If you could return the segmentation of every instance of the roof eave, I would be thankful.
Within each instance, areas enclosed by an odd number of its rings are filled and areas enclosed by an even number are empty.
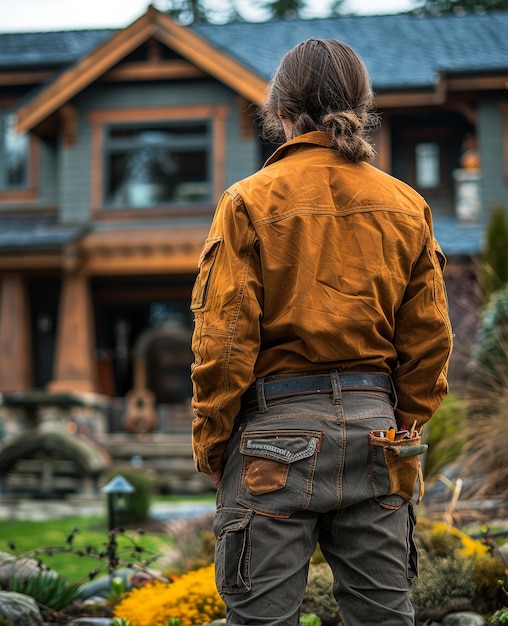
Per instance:
[[[150,5],[145,14],[123,30],[119,31],[73,65],[61,73],[43,89],[38,92],[16,110],[18,132],[29,132],[50,116],[77,94],[100,77],[145,41],[152,37],[167,45],[212,76],[252,102],[262,101],[266,86],[266,81],[227,55],[221,52],[189,29],[177,24],[169,17]]]

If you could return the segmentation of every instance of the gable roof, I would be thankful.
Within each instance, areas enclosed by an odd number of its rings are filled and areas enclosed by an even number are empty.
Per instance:
[[[125,29],[116,31],[88,53],[78,57],[75,63],[63,71],[19,107],[17,113],[19,131],[28,131],[53,113],[78,93],[105,73],[148,39],[153,38],[163,43],[197,66],[223,83],[230,86],[247,99],[256,101],[262,98],[266,84],[264,80],[230,56],[215,48],[211,44],[189,29],[179,25],[163,13],[150,6],[145,14]]]
[[[152,36],[174,50],[193,64],[253,102],[262,99],[266,85],[284,53],[297,43],[310,37],[337,38],[351,45],[365,61],[376,93],[436,89],[442,74],[467,75],[507,73],[508,67],[508,11],[501,11],[467,15],[420,16],[409,14],[373,16],[352,16],[307,20],[275,20],[267,22],[234,22],[222,25],[195,24],[185,28],[153,7],[149,7],[146,13],[124,30],[94,30],[39,33],[0,34],[0,68],[18,69],[48,65],[68,66],[48,84],[33,92],[21,105],[18,116],[20,130],[31,129]]]
[[[508,11],[488,12],[482,15],[468,14],[462,16],[450,15],[437,16],[405,14],[374,16],[347,16],[323,19],[274,20],[267,22],[234,22],[222,25],[196,24],[186,27],[180,26],[151,6],[147,13],[125,30],[129,29],[149,14],[152,20],[164,18],[166,27],[173,25],[173,35],[187,38],[185,33],[192,32],[212,46],[214,50],[221,51],[266,81],[270,78],[282,55],[295,44],[310,37],[323,37],[338,38],[352,46],[364,59],[376,88],[391,89],[416,86],[429,87],[436,83],[436,72],[488,72],[508,69]],[[75,63],[121,30],[117,29],[96,29],[33,33],[0,33],[0,69],[11,69],[43,65]]]

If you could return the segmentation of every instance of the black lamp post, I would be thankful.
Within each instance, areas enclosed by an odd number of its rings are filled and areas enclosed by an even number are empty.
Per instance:
[[[109,532],[116,528],[118,519],[122,513],[124,513],[127,507],[127,499],[129,494],[135,491],[135,489],[122,475],[117,475],[101,488],[101,492],[107,494],[108,502],[108,522]]]

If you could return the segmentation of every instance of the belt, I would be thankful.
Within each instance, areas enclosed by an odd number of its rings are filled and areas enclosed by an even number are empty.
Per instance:
[[[294,396],[312,394],[328,394],[333,393],[331,378],[331,372],[322,372],[310,373],[302,373],[275,375],[269,376],[259,380],[242,395],[242,408],[249,404],[258,401],[258,386],[261,380],[265,398],[277,399]],[[338,376],[341,391],[373,391],[393,394],[394,390],[391,378],[388,374],[382,373],[352,372],[340,372]]]

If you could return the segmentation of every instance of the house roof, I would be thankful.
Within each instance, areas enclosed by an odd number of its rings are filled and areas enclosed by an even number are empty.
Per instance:
[[[405,88],[431,87],[436,84],[439,72],[470,73],[502,71],[508,69],[508,11],[496,11],[483,14],[420,16],[408,14],[373,16],[348,16],[324,19],[275,20],[261,23],[235,22],[221,25],[197,24],[187,27],[175,26],[181,36],[186,32],[193,33],[203,40],[264,80],[269,80],[282,55],[298,42],[311,37],[338,38],[352,46],[364,60],[370,73],[376,90],[389,90]],[[0,33],[0,69],[18,69],[37,66],[75,63],[120,31],[112,29],[32,33]],[[159,13],[156,9],[148,8],[152,15]]]
[[[483,15],[469,14],[465,15],[421,16],[406,14],[375,16],[350,16],[313,20],[274,21],[256,24],[235,22],[225,26],[198,24],[192,27],[194,31],[268,80],[285,52],[302,40],[312,37],[340,39],[355,49],[365,62],[376,90],[424,87],[431,87],[436,84],[439,72],[490,72],[508,69],[508,12],[487,12]]]
[[[180,25],[163,13],[149,5],[147,12],[125,29],[116,31],[102,41],[93,49],[76,56],[77,61],[59,73],[42,88],[35,91],[32,97],[23,101],[17,110],[17,124],[20,131],[30,131],[50,116],[86,87],[98,79],[149,39],[157,40],[178,53],[197,67],[233,89],[249,100],[256,101],[262,98],[267,83],[259,75],[243,65],[233,57],[217,48],[191,30]]]

